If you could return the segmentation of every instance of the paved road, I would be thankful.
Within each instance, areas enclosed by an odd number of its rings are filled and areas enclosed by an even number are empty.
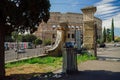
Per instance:
[[[119,61],[120,61],[120,47],[116,47],[108,45],[106,48],[98,48],[97,55],[98,53],[98,59],[105,60]]]
[[[6,62],[16,60],[23,58],[27,58],[40,55],[43,55],[44,51],[44,49],[39,47],[38,47],[34,49],[26,49],[26,53],[18,53],[20,54],[17,53],[13,50],[11,50],[5,51],[5,60]],[[103,58],[103,60],[106,59],[118,60],[119,62],[120,58],[120,47],[113,47],[113,44],[107,44],[107,47],[105,48],[98,48],[97,52],[98,56],[98,58],[102,60]]]

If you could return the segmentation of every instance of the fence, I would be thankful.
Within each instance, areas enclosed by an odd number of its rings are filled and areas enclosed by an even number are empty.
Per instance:
[[[38,47],[31,49],[27,49],[26,47],[25,52],[23,52],[19,53],[14,50],[15,49],[10,49],[5,51],[5,60],[6,64],[8,62],[16,61],[18,60],[25,59],[35,57],[46,55],[43,53],[45,53],[45,49],[46,48],[42,47],[36,46]]]

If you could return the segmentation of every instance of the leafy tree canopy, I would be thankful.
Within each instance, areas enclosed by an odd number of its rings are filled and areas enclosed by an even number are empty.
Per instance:
[[[14,30],[18,31],[19,30],[23,32],[28,29],[32,32],[31,33],[35,31],[36,29],[36,27],[35,26],[39,24],[39,21],[40,23],[42,19],[43,21],[47,22],[49,18],[49,14],[50,4],[49,0],[1,0],[0,3],[0,25],[3,25],[1,26],[0,27],[1,28],[8,31],[5,33],[8,33]]]
[[[46,22],[48,21],[49,17],[50,4],[49,0],[0,0],[0,80],[4,80],[5,74],[5,61],[4,57],[5,59],[4,47],[5,35],[10,33],[15,30],[16,31],[24,32],[24,31],[29,29],[31,33],[35,31],[36,29],[36,27],[35,26],[39,24],[42,20]]]

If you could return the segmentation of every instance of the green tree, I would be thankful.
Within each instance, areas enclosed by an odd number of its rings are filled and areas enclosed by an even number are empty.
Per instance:
[[[21,42],[27,42],[26,37],[23,35],[21,35]]]
[[[16,41],[17,41],[18,36],[18,32],[17,31],[13,31],[11,34],[13,40]]]
[[[28,35],[16,35],[18,36],[14,35],[13,40],[15,36],[15,40],[17,40],[19,42],[32,42],[36,40],[38,38],[36,36],[31,34],[26,34]]]
[[[106,42],[106,28],[104,26],[103,35],[103,42]]]
[[[107,36],[106,39],[107,37],[107,42],[111,42],[111,29],[107,29],[106,33],[107,31]]]
[[[120,42],[120,37],[119,37],[115,39],[115,42]]]
[[[16,30],[14,31],[19,31],[24,32],[24,31],[29,29],[31,33],[35,31],[36,29],[36,27],[35,26],[39,24],[42,20],[46,22],[47,22],[49,18],[49,14],[50,4],[49,0],[0,0],[0,80],[4,80],[5,78],[5,62],[4,47],[5,35],[9,34],[13,31]]]
[[[22,38],[23,40],[22,36],[23,37],[22,35],[18,35],[17,40],[18,42],[22,42]]]
[[[14,41],[11,36],[7,35],[9,36],[5,36],[5,42],[13,42]]]
[[[28,35],[24,35],[24,38],[26,42],[32,42],[36,40],[38,38],[36,36],[31,34],[26,34]]]
[[[111,30],[111,40],[114,41],[114,19],[112,19]]]
[[[45,39],[43,42],[44,45],[50,45],[51,44],[51,40],[49,39]]]
[[[42,40],[38,38],[37,38],[34,43],[35,45],[39,45],[42,44]]]

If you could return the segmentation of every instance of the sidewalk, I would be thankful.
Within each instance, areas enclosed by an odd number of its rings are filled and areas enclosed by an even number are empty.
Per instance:
[[[61,79],[58,80],[120,80],[120,47],[112,47],[110,48],[103,48],[98,50],[98,60],[91,60],[78,64],[78,73],[69,75],[66,76]],[[59,74],[60,70],[58,70],[58,72]],[[56,74],[57,72],[57,71],[55,72]]]
[[[59,79],[52,79],[55,80],[120,80],[120,62],[106,61],[94,60],[91,60],[84,62],[78,65],[78,73],[73,74],[71,73],[70,75],[66,75],[62,77]],[[60,70],[59,70],[54,73],[59,73],[62,71]]]
[[[34,77],[28,80],[120,80],[120,62],[110,61],[106,61],[94,60],[90,60],[79,64],[78,65],[78,72],[69,74],[70,75],[66,74],[61,74],[62,70],[62,69],[55,71],[54,73],[45,75],[41,77],[41,76]]]

